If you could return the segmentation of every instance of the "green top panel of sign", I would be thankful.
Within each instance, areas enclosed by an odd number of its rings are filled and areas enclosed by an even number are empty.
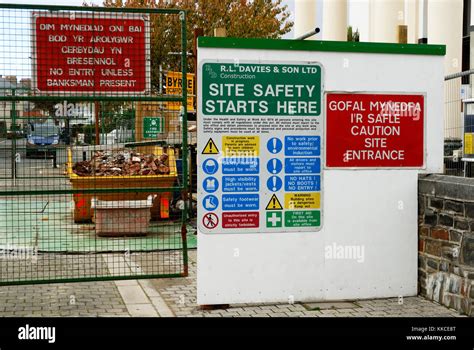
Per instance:
[[[299,116],[318,116],[321,112],[322,70],[319,64],[283,64],[235,63],[223,62],[221,63],[204,63],[202,67],[202,111],[204,115],[261,115],[286,116],[290,115]]]
[[[298,40],[272,39],[240,38],[200,37],[199,36],[198,42],[198,47],[217,48],[252,49],[267,50],[288,50],[311,51],[348,52],[377,53],[396,54],[433,55],[439,55],[444,56],[446,53],[446,45],[410,44],[385,43],[367,42],[352,42],[330,41]]]

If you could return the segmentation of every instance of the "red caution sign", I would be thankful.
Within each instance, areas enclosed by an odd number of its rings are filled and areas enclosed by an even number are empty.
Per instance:
[[[130,14],[118,16],[114,14],[109,16],[80,13],[63,13],[33,12],[34,40],[33,44],[34,74],[34,87],[41,92],[69,92],[122,93],[127,92],[136,94],[146,92],[150,74],[147,53],[149,46],[147,19],[143,16]]]
[[[222,214],[222,228],[259,228],[259,212],[226,212]]]
[[[424,94],[384,94],[328,93],[326,103],[326,163],[327,167],[384,168],[401,168],[405,167],[420,168],[424,166]]]

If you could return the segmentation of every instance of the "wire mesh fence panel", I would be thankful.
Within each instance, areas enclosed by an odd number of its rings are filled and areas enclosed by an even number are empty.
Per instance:
[[[474,177],[474,150],[473,146],[474,132],[474,107],[471,90],[471,78],[474,71],[467,71],[450,75],[445,77],[445,111],[444,144],[444,173],[448,175],[470,177]]]
[[[187,274],[187,248],[196,244],[193,230],[188,230],[186,205],[177,205],[185,202],[188,186],[187,89],[179,89],[169,93],[162,89],[162,66],[186,77],[186,20],[184,14],[177,10],[18,5],[0,4],[0,284],[7,284],[182,276]],[[182,54],[169,56],[163,49],[175,46]],[[174,41],[165,45],[164,40]]]

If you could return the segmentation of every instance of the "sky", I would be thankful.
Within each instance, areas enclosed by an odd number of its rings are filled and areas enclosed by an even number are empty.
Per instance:
[[[358,29],[360,33],[360,41],[368,41],[368,20],[369,0],[348,0],[348,25],[352,26],[354,30]],[[316,21],[320,26],[322,22],[323,2],[326,0],[313,0],[317,1],[316,14]],[[283,0],[283,3],[287,5],[291,13],[290,20],[294,21],[295,0]],[[283,38],[291,39],[295,38],[293,29],[291,32],[286,34]],[[322,33],[316,35],[315,39],[322,39]]]
[[[349,25],[353,25],[354,29],[359,28],[360,33],[362,42],[368,30],[368,22],[367,18],[368,4],[369,0],[349,0],[349,17],[348,19]],[[60,5],[81,6],[84,0],[0,0],[0,3],[34,4],[51,5]],[[283,3],[287,5],[291,14],[290,19],[294,21],[295,0],[283,0]],[[322,4],[324,0],[313,0],[318,2],[316,17],[317,16],[317,23],[321,23]],[[284,38],[290,39],[294,37],[293,29],[292,31],[284,36]],[[102,0],[92,0],[92,2],[98,5],[102,4]]]
[[[26,4],[48,5],[62,5],[77,6],[81,6],[83,2],[83,0],[0,0],[0,3],[5,3]],[[100,1],[94,0],[94,3],[99,4],[103,3]]]
[[[16,11],[12,16],[11,10],[4,10],[0,9],[0,16],[2,19],[0,22],[0,75],[15,75],[19,78],[30,76],[30,58],[31,54],[29,37],[28,33],[30,20],[27,11]],[[349,0],[349,13],[348,22],[355,29],[359,29],[361,41],[368,41],[368,4],[369,0]],[[42,5],[58,5],[81,6],[84,0],[0,0],[0,3],[33,4]],[[317,2],[316,14],[317,23],[322,23],[322,16],[323,0],[313,0]],[[283,3],[287,5],[291,15],[289,19],[294,21],[295,0],[283,0]],[[283,36],[286,40],[294,38],[294,32],[292,31]],[[102,0],[91,0],[95,5],[102,5]],[[314,38],[321,39],[321,33]],[[21,37],[29,39],[22,40]],[[11,44],[13,40],[15,43]]]

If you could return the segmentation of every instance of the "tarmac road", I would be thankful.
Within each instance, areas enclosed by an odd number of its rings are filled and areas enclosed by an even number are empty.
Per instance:
[[[67,153],[64,146],[57,148],[57,168],[53,168],[53,162],[52,158],[26,158],[26,139],[16,139],[16,146],[15,155],[13,155],[13,140],[5,139],[0,140],[0,190],[11,190],[14,186],[16,190],[47,189],[60,185],[67,186],[68,182],[64,172],[67,159]]]

